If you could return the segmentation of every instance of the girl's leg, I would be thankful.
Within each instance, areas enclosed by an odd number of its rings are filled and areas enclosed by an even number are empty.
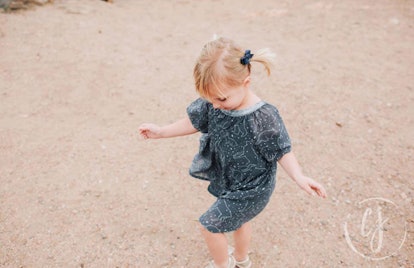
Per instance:
[[[203,236],[207,244],[207,246],[212,257],[216,267],[220,267],[227,268],[228,260],[229,262],[228,248],[228,244],[226,236],[222,233],[213,233],[207,230],[204,226],[200,225],[200,229]]]
[[[248,251],[250,244],[252,233],[251,222],[246,222],[248,223],[243,224],[239,229],[234,232],[234,236],[235,248],[234,254],[233,254],[236,260],[236,261],[241,262],[247,259],[248,255]]]

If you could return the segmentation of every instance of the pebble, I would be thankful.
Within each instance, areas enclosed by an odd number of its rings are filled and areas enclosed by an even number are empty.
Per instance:
[[[398,25],[400,23],[399,19],[395,18],[391,18],[389,21],[390,23],[394,25]]]
[[[326,220],[321,220],[320,223],[323,227],[324,226],[328,225],[328,221]]]

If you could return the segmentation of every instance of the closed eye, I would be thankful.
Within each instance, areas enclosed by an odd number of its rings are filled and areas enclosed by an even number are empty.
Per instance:
[[[223,102],[227,100],[226,96],[225,98],[217,98],[218,101]]]

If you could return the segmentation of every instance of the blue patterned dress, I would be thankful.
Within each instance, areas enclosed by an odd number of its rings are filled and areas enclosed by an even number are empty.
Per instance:
[[[212,104],[203,99],[199,98],[188,106],[187,112],[194,127],[202,133],[199,151],[195,156],[189,171],[191,176],[211,182],[208,189],[218,200],[200,217],[201,224],[211,232],[216,233],[235,231],[260,213],[268,203],[275,186],[276,180],[277,160],[290,151],[291,145],[287,131],[276,107],[262,101],[249,108],[241,110],[226,110],[214,109]]]

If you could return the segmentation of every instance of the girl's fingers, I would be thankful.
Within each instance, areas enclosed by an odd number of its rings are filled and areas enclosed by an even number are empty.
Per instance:
[[[139,131],[140,137],[141,135],[144,139],[148,139],[148,130],[146,129],[139,129]]]
[[[315,193],[319,196],[325,198],[326,196],[326,192],[322,185],[321,185],[317,183],[314,183],[311,185],[310,186],[314,192]]]
[[[319,196],[325,198],[326,198],[326,193],[325,189],[321,186],[316,189],[316,190]]]

